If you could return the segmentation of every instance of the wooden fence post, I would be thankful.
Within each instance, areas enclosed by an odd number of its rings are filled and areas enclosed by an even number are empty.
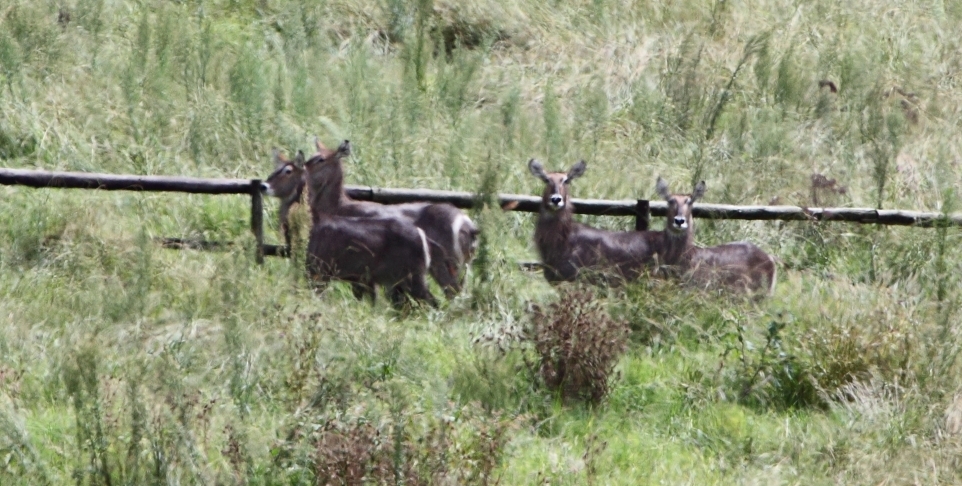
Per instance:
[[[263,199],[260,190],[261,181],[258,178],[251,180],[250,194],[251,196],[251,229],[254,234],[256,245],[256,250],[255,259],[258,264],[263,264],[264,260],[264,243],[263,220]]]
[[[637,231],[643,231],[648,230],[650,221],[650,208],[648,200],[639,199],[636,204],[635,211],[636,222],[635,229]]]

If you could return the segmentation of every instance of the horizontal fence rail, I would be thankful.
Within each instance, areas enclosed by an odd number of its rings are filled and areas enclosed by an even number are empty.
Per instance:
[[[200,194],[249,194],[252,190],[252,181],[248,179],[213,179],[182,177],[125,175],[94,173],[61,172],[1,168],[0,173],[0,185],[20,185],[38,188],[65,188],[162,192],[178,192]]]
[[[257,243],[257,261],[262,262],[265,255],[286,255],[284,250],[264,243],[263,230],[263,203],[259,179],[211,179],[184,177],[127,175],[0,168],[0,185],[19,185],[37,188],[66,188],[190,193],[195,194],[235,194],[248,195],[251,199],[251,228]],[[869,224],[933,227],[941,225],[962,227],[962,214],[949,214],[904,210],[879,210],[868,208],[809,208],[794,206],[744,206],[700,203],[693,207],[693,217],[712,219],[806,221],[839,221]],[[347,194],[355,199],[394,204],[420,201],[451,204],[462,209],[475,208],[481,199],[475,193],[421,189],[395,189],[364,186],[346,186]],[[572,199],[575,213],[589,215],[632,216],[636,218],[636,229],[647,229],[650,216],[666,216],[668,204],[664,201],[628,200]],[[536,196],[512,194],[499,194],[497,198],[500,205],[508,210],[538,213],[541,199]],[[214,242],[189,242],[170,239],[164,244],[173,247],[212,248],[223,244]]]
[[[950,226],[962,226],[962,214],[949,214],[903,210],[878,210],[870,208],[809,208],[794,206],[745,206],[722,204],[698,203],[693,208],[693,216],[708,219],[806,221],[838,221],[887,225],[913,225],[923,227],[936,226],[941,221]],[[478,198],[475,194],[464,192],[413,189],[391,189],[362,186],[345,186],[348,193],[352,198],[391,204],[418,201],[450,203],[460,208],[473,208]],[[589,215],[638,216],[639,203],[647,203],[650,216],[667,216],[667,203],[663,201],[583,199],[572,198],[575,213]],[[513,211],[538,212],[542,198],[535,196],[509,194],[500,194],[498,198],[501,205],[513,205]]]

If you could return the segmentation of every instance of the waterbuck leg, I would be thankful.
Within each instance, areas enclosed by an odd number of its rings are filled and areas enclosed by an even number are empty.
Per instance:
[[[388,290],[388,294],[391,301],[393,305],[396,309],[400,309],[404,307],[408,300],[406,294],[402,288],[402,284],[395,284]]]
[[[351,283],[352,291],[354,297],[358,300],[363,300],[365,296],[369,296],[373,305],[376,300],[376,287],[357,282]]]
[[[446,257],[435,260],[433,255],[432,258],[430,273],[434,279],[442,289],[447,299],[452,299],[461,291],[462,287],[461,276],[459,272],[458,265],[454,260]]]
[[[410,284],[410,295],[415,299],[422,302],[425,302],[432,307],[436,309],[438,302],[429,289],[426,281],[423,275],[419,277],[412,277]]]

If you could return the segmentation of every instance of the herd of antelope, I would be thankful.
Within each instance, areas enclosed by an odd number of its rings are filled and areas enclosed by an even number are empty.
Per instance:
[[[344,191],[343,159],[352,153],[349,140],[332,151],[316,140],[316,151],[308,160],[300,150],[292,161],[274,150],[275,170],[261,186],[263,193],[280,199],[280,227],[290,252],[294,234],[290,220],[292,206],[306,203],[311,217],[306,263],[308,276],[316,291],[331,281],[350,282],[355,297],[375,299],[378,286],[384,287],[394,306],[402,306],[409,298],[434,306],[437,302],[428,287],[425,274],[430,274],[450,299],[461,290],[466,271],[475,253],[479,230],[470,218],[451,204],[426,202],[389,205],[353,200]],[[698,183],[691,194],[671,194],[667,183],[659,177],[656,186],[657,194],[668,202],[667,222],[663,231],[606,231],[575,222],[569,184],[586,172],[586,162],[579,161],[566,172],[547,173],[542,164],[533,158],[528,164],[530,173],[545,183],[534,238],[549,283],[580,280],[611,285],[651,275],[666,275],[681,279],[686,285],[762,295],[773,292],[776,278],[776,260],[751,242],[736,242],[707,248],[695,247],[691,206],[705,194],[705,182]]]

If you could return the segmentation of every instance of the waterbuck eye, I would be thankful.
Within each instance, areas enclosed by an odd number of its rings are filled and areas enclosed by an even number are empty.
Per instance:
[[[290,174],[293,170],[291,166],[286,166],[284,169],[284,173],[286,174]]]
[[[565,185],[569,184],[570,180],[566,177],[565,177],[562,182],[562,184],[566,184]]]

